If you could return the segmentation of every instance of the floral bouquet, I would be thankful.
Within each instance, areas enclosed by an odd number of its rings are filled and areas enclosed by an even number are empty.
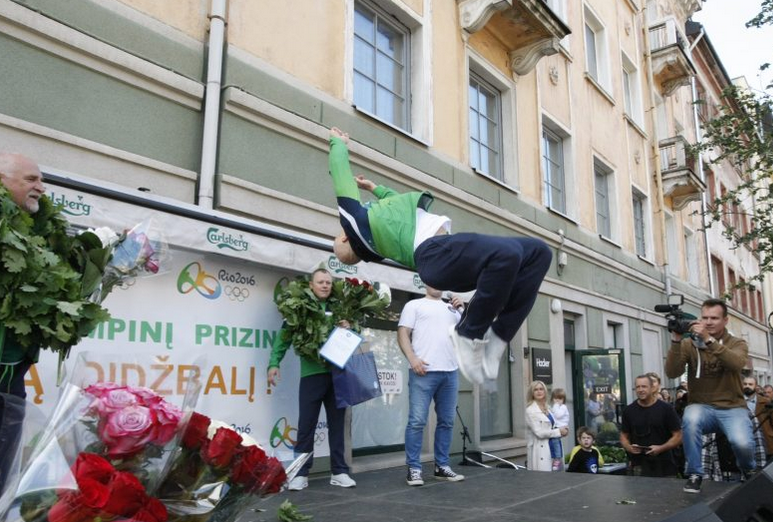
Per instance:
[[[181,444],[170,470],[158,491],[159,497],[168,508],[171,520],[177,521],[228,522],[234,520],[246,509],[263,497],[280,491],[288,479],[294,476],[309,456],[305,454],[297,459],[285,470],[281,462],[275,458],[267,456],[263,449],[250,437],[238,433],[226,424],[193,412],[181,440]]]
[[[0,516],[10,507],[7,521],[44,522],[85,522],[118,519],[135,520],[139,522],[167,522],[166,508],[151,497],[161,481],[183,429],[183,410],[168,402],[148,388],[101,383],[82,388],[67,382],[47,427],[40,435],[23,473],[12,482],[0,501]],[[193,396],[191,391],[185,402]]]
[[[91,300],[98,303],[103,301],[116,285],[123,286],[128,286],[132,280],[138,277],[158,274],[162,265],[162,261],[168,254],[168,248],[165,242],[158,240],[151,240],[149,236],[150,222],[145,220],[120,236],[111,229],[104,227],[89,231],[98,237],[104,248],[111,249],[112,254],[100,273],[101,277],[93,281],[93,289],[91,295]]]
[[[364,321],[369,317],[379,318],[384,317],[391,302],[391,293],[387,285],[380,283],[373,284],[355,279],[335,280],[325,309],[320,303],[311,290],[308,276],[302,276],[292,280],[283,277],[277,284],[274,291],[274,301],[285,322],[283,334],[299,356],[326,363],[319,355],[319,350],[329,336],[334,326],[342,320],[348,321],[353,331],[360,332]]]

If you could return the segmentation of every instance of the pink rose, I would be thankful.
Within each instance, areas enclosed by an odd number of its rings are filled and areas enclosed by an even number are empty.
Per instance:
[[[174,405],[162,400],[162,401],[150,407],[156,415],[158,432],[155,443],[163,446],[173,438],[175,434],[182,415],[182,411]]]
[[[107,447],[107,453],[110,458],[122,458],[130,456],[143,449],[144,446],[154,441],[157,436],[157,420],[155,412],[147,407],[134,405],[126,407],[119,411],[110,414],[105,422],[101,423],[98,430],[100,438]]]
[[[130,391],[141,400],[142,405],[147,406],[158,403],[163,401],[162,397],[157,394],[149,388],[145,387],[128,387],[129,391]]]

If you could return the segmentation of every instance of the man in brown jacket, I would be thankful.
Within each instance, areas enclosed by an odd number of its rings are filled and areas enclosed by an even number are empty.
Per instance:
[[[665,372],[669,378],[677,378],[683,374],[687,365],[689,390],[689,403],[684,412],[682,422],[684,450],[688,480],[683,491],[690,493],[700,493],[703,471],[701,457],[702,435],[720,430],[726,435],[735,455],[738,467],[744,478],[755,468],[754,445],[751,423],[742,389],[741,371],[745,366],[748,355],[748,345],[743,339],[732,336],[726,328],[729,319],[726,305],[722,300],[710,299],[702,304],[700,320],[692,324],[690,330],[692,335],[680,339],[680,335],[672,332],[672,342],[666,359]]]
[[[773,415],[773,410],[769,404],[770,400],[766,395],[757,392],[757,379],[752,375],[745,376],[742,382],[743,390],[750,413],[754,418],[754,429],[760,432],[764,449],[756,451],[758,468],[765,466],[766,462],[770,463],[773,459]],[[755,442],[760,438],[759,434],[755,438]]]

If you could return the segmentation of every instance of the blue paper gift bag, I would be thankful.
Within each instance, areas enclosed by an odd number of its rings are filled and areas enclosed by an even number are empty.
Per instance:
[[[343,370],[333,366],[331,369],[337,408],[343,408],[364,402],[382,395],[373,352],[357,352],[352,355],[347,362]]]

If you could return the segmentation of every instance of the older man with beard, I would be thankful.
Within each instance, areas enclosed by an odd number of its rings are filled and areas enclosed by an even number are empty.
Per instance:
[[[11,332],[0,323],[0,492],[4,489],[6,476],[12,462],[20,433],[23,416],[24,400],[26,396],[24,378],[29,368],[37,359],[39,348],[24,348],[16,342]],[[39,200],[45,191],[42,181],[42,175],[36,163],[27,157],[18,154],[0,153],[0,183],[7,191],[3,198],[8,198],[23,211],[32,214],[39,210]]]

